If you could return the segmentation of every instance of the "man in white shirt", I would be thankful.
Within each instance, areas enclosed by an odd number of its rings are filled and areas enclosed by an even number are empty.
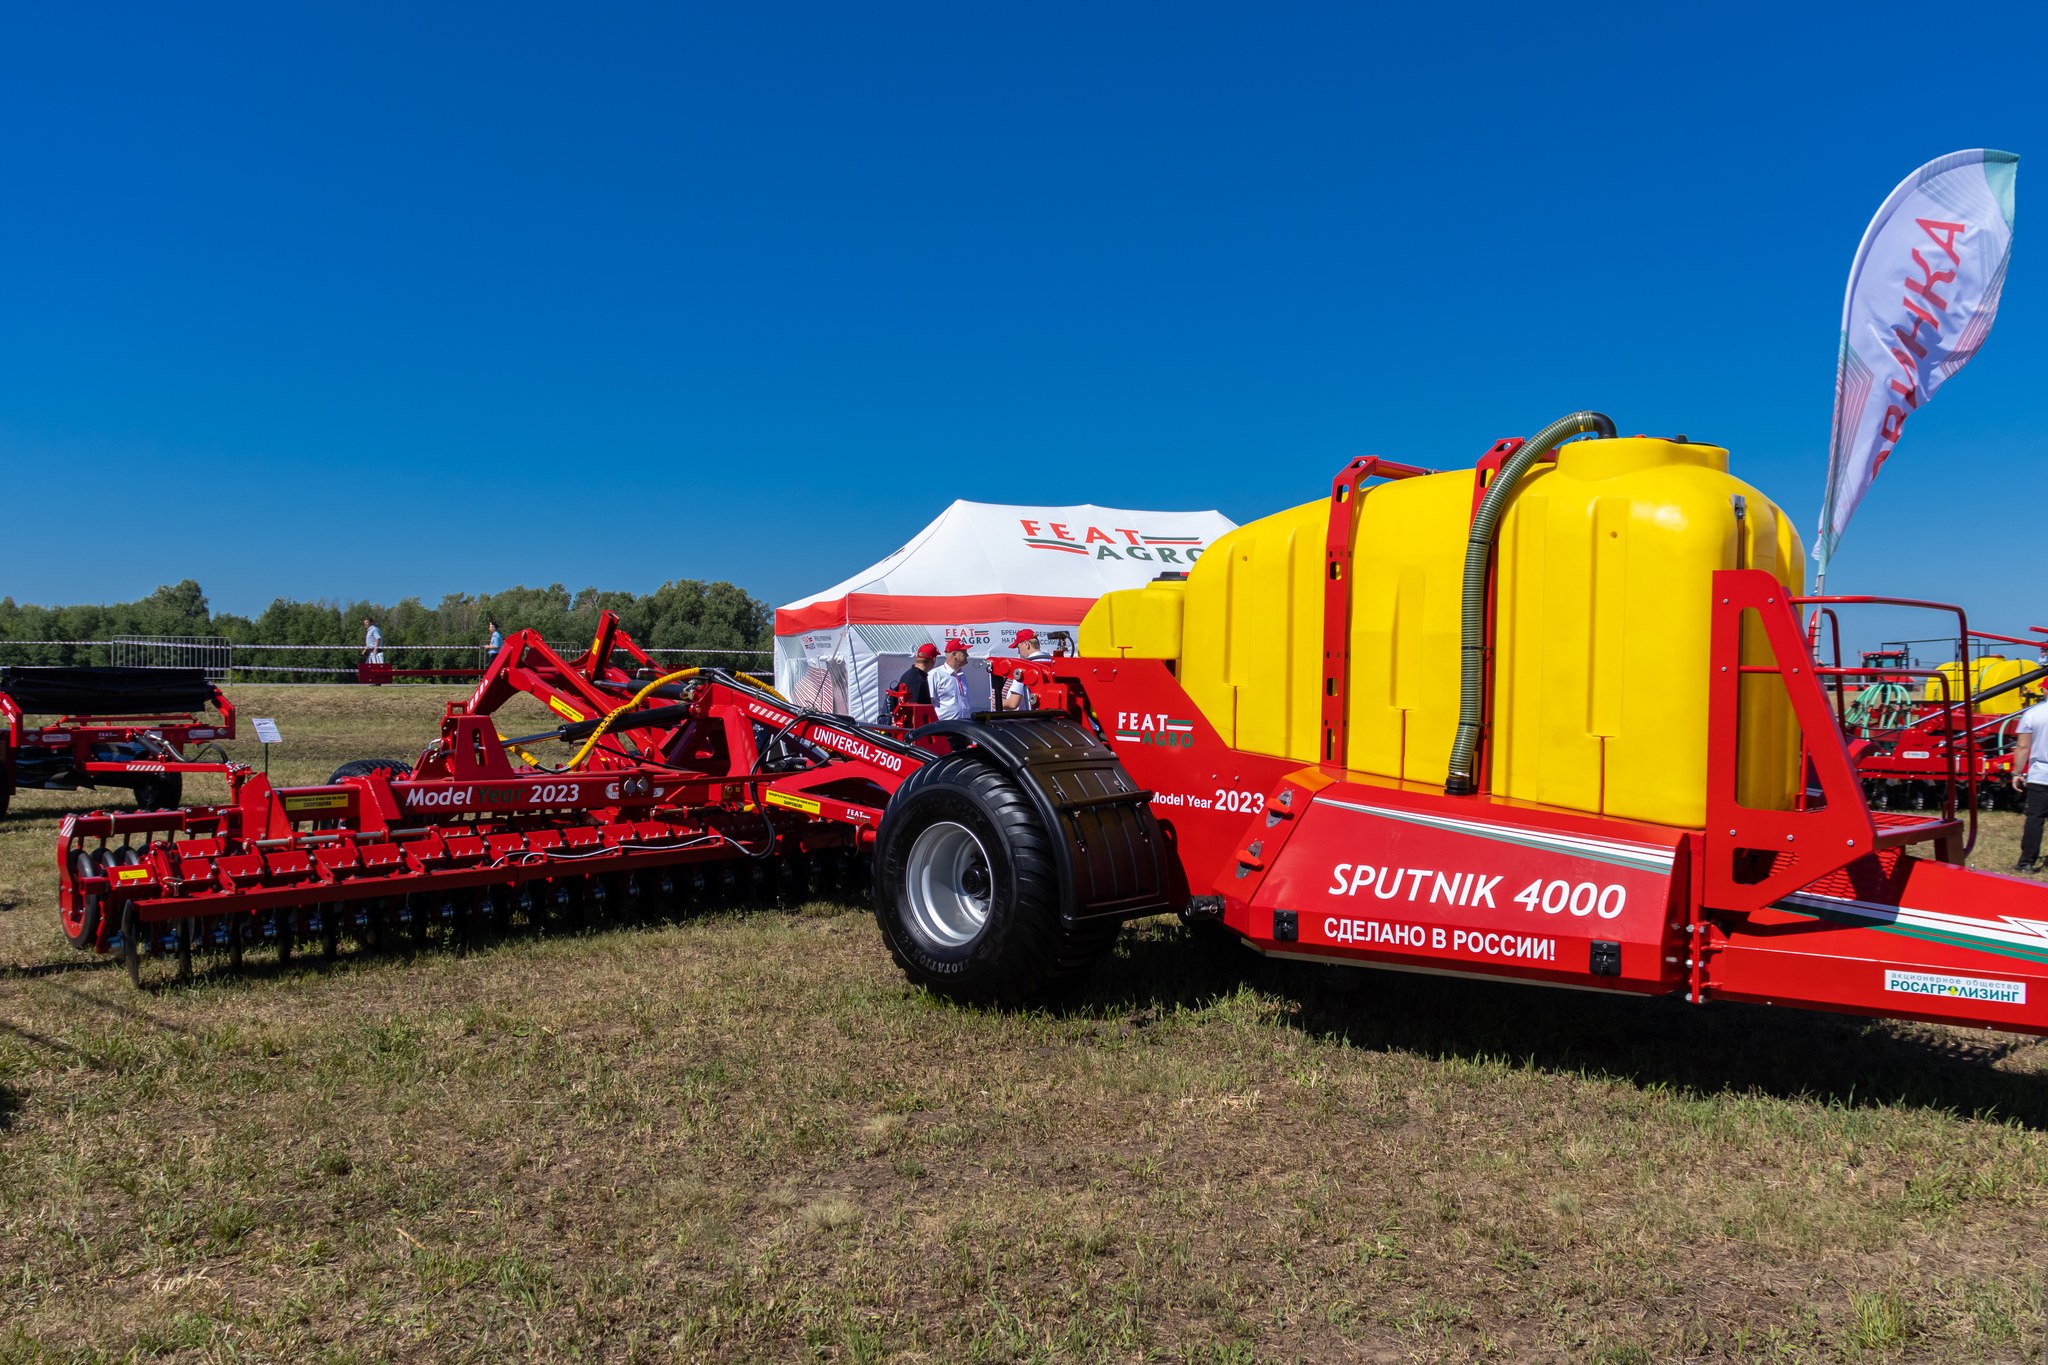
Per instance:
[[[489,634],[486,649],[493,659],[502,648],[502,634],[494,621],[488,622]]]
[[[381,650],[381,632],[371,620],[365,619],[363,623],[366,629],[365,644],[363,651],[363,663],[382,666],[384,660]]]
[[[2019,857],[2013,871],[2025,873],[2034,871],[2039,860],[2044,821],[2048,821],[2048,699],[2023,711],[2016,725],[2017,742],[2013,757],[2012,786],[2025,795],[2025,815]]]
[[[969,655],[966,641],[949,638],[946,642],[946,666],[942,669],[933,669],[928,677],[936,718],[941,721],[970,719],[973,714],[970,680],[966,671]]]
[[[1002,699],[1003,710],[1027,710],[1036,708],[1036,700],[1028,687],[1014,675],[1006,683]],[[1015,636],[1015,645],[1020,659],[1031,661],[1049,657],[1039,645],[1035,632],[1027,628]]]

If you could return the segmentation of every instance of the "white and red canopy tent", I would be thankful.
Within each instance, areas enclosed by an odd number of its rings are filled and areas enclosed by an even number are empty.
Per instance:
[[[1236,527],[1217,511],[1167,512],[1080,506],[1013,506],[956,501],[900,550],[843,582],[776,610],[775,647],[777,687],[799,703],[869,721],[883,718],[883,691],[895,684],[919,645],[959,637],[969,644],[978,710],[988,707],[988,656],[1012,652],[1017,631],[1030,626],[1049,647],[1071,652],[1079,623],[1096,600],[1108,591],[1139,587],[1167,572],[1185,572],[1216,539]]]

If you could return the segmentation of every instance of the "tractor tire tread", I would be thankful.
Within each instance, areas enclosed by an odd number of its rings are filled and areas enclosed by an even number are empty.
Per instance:
[[[413,770],[411,765],[399,760],[380,758],[355,759],[344,763],[330,775],[326,785],[332,785],[347,777],[366,775],[376,771],[384,771],[396,777],[410,776]]]
[[[899,947],[886,897],[893,891],[886,876],[876,878],[875,908],[895,962],[907,973],[949,994],[1007,1004],[1023,1003],[1072,984],[1092,971],[1113,947],[1121,927],[1116,921],[1068,925],[1059,917],[1060,893],[1056,858],[1038,812],[1012,776],[976,755],[954,754],[925,765],[896,792],[892,806],[937,787],[965,788],[1003,838],[1011,865],[1017,912],[1008,923],[1001,961],[1002,980],[971,986],[932,981]]]

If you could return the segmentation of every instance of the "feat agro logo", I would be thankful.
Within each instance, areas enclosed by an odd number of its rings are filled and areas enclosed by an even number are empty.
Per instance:
[[[1087,526],[1083,535],[1076,536],[1069,524],[1019,519],[1024,531],[1024,542],[1031,548],[1073,553],[1098,559],[1128,559],[1176,564],[1194,564],[1205,550],[1199,537],[1152,535],[1128,528],[1111,528],[1115,535],[1106,534],[1099,528]]]
[[[1189,749],[1193,747],[1193,724],[1192,720],[1173,718],[1163,713],[1143,713],[1119,712],[1115,738],[1120,742]]]

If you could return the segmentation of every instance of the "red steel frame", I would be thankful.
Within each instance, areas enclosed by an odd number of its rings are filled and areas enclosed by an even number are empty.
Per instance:
[[[1957,701],[1948,698],[1945,677],[1942,700],[1915,701],[1913,719],[1909,724],[1872,733],[1851,748],[1864,779],[1892,779],[1946,784],[1951,791],[1958,758],[1980,785],[2011,776],[2014,737],[2011,731],[2019,712],[1982,715],[1975,711],[1975,697],[1962,717],[1956,714]],[[1874,674],[1893,681],[1914,677],[1937,678],[1938,670],[1885,667],[1848,670],[1849,674]],[[1970,630],[1959,641],[1958,657],[1967,655],[1962,642],[1981,639],[2043,649],[2043,641]],[[1966,668],[1963,679],[1966,686],[1971,682]]]
[[[700,677],[678,705],[679,683],[635,703],[653,664],[608,615],[590,651],[565,661],[531,631],[513,635],[467,701],[449,703],[438,737],[409,776],[377,772],[311,787],[280,788],[239,764],[229,774],[230,802],[173,811],[68,815],[59,830],[60,913],[72,933],[95,928],[93,946],[103,952],[152,937],[148,926],[232,918],[283,911],[287,936],[319,905],[374,901],[389,916],[406,896],[463,897],[462,910],[475,909],[479,892],[510,893],[533,881],[586,892],[612,882],[623,895],[635,875],[719,858],[748,860],[868,846],[890,792],[934,752],[877,730],[798,710],[759,684],[715,671]],[[535,696],[571,726],[619,713],[580,769],[570,773],[512,766],[491,714],[520,692]],[[798,772],[768,768],[764,734],[807,747],[814,760]],[[134,848],[135,860],[120,866],[104,854]],[[81,853],[96,854],[97,874],[79,871]],[[614,654],[643,667],[628,672]]]
[[[1706,823],[1692,830],[1605,817],[1489,795],[1448,796],[1436,786],[1229,749],[1161,660],[1073,660],[1055,671],[1102,725],[1144,715],[1158,728],[1117,746],[1134,782],[1154,791],[1153,809],[1172,831],[1193,888],[1216,899],[1222,921],[1254,949],[1273,956],[1651,994],[1677,991],[1696,1001],[1739,999],[2048,1034],[2048,886],[1959,867],[1971,831],[1964,819],[1899,817],[1870,811],[1807,644],[1798,609],[1857,600],[1792,598],[1766,571],[1729,570],[1714,575]],[[1803,735],[1820,799],[1790,811],[1746,809],[1736,798],[1743,676],[1780,678]],[[1768,638],[1778,665],[1741,663],[1743,612]],[[1193,718],[1188,731],[1166,732],[1167,716]],[[1907,852],[1928,845],[1931,860]]]
[[[8,751],[5,771],[0,773],[7,794],[13,792],[13,752],[32,747],[45,751],[70,750],[73,771],[111,776],[141,773],[224,773],[239,765],[205,762],[186,762],[172,756],[189,744],[236,738],[234,707],[217,688],[212,688],[212,699],[222,718],[217,725],[191,713],[141,713],[130,715],[67,715],[55,723],[33,728],[12,696],[0,691],[0,716],[8,725]],[[104,761],[91,757],[94,746],[139,742],[148,747],[166,746],[157,759],[131,761]]]

